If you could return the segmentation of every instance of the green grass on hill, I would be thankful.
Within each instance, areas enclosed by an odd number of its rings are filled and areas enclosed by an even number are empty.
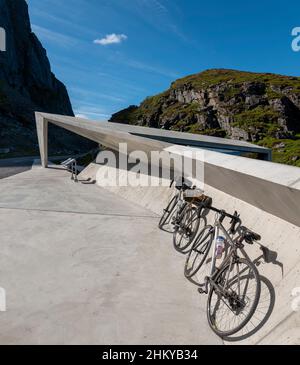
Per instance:
[[[235,85],[240,85],[246,82],[261,82],[265,83],[269,86],[273,85],[273,86],[281,88],[290,88],[294,92],[300,93],[300,77],[293,77],[287,76],[268,73],[257,73],[223,69],[211,69],[200,73],[185,77],[174,82],[171,87],[175,89],[179,88],[185,85],[190,85],[196,89],[204,89],[208,87],[223,83],[230,83],[234,86]]]
[[[300,134],[295,136],[295,139],[278,139],[270,137],[266,137],[257,143],[258,145],[273,149],[273,161],[276,162],[295,166],[300,167]]]
[[[259,106],[253,109],[247,110],[240,113],[234,115],[234,121],[233,126],[238,127],[248,132],[255,130],[260,132],[260,138],[268,136],[272,136],[277,130],[281,130],[277,122],[280,116],[278,112],[274,111],[270,106]]]

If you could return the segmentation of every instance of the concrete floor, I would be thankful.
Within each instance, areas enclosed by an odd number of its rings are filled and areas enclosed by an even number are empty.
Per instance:
[[[220,344],[221,340],[214,335],[207,325],[205,306],[206,298],[199,295],[194,287],[183,278],[184,258],[173,250],[171,236],[157,229],[158,217],[142,208],[93,185],[76,184],[70,181],[68,173],[59,169],[42,170],[39,166],[31,170],[0,181],[0,287],[5,288],[7,297],[7,312],[0,312],[0,344],[199,344]]]

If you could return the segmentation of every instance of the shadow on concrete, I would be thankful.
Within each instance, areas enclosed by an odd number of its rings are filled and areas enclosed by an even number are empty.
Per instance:
[[[278,258],[278,253],[275,251],[273,251],[262,245],[261,244],[261,249],[263,253],[263,258],[266,264],[272,264],[280,267],[281,268],[282,278],[284,275],[284,268],[283,263],[282,263],[276,259]],[[260,262],[261,261],[257,261],[257,266],[259,266]],[[261,258],[257,259],[260,260],[260,259]]]
[[[91,180],[93,179],[89,178],[85,180],[80,180],[80,179],[77,181],[85,185],[92,185],[96,184],[96,180]]]
[[[47,168],[51,170],[59,170],[59,171],[63,170],[69,173],[71,177],[72,172],[68,169],[64,167],[61,166],[49,165]],[[75,182],[81,183],[85,185],[92,185],[96,184],[96,180],[91,180],[93,179],[89,178],[84,180],[83,179],[79,179]],[[78,171],[78,175],[80,173],[79,169]]]
[[[49,165],[47,168],[47,169],[52,170],[56,170],[63,171],[61,170],[69,172],[66,168],[57,166],[57,167],[54,165]]]
[[[163,226],[159,227],[161,230],[167,233],[174,234],[175,230],[175,224],[174,226],[173,222],[175,218],[176,212],[176,208],[170,215],[169,217]]]
[[[248,338],[249,338],[259,331],[268,321],[273,311],[275,303],[276,297],[275,291],[274,287],[271,282],[267,277],[260,275],[261,285],[261,292],[259,302],[257,307],[253,315],[247,325],[243,329],[233,336],[225,337],[223,339],[228,342],[234,342],[246,340]],[[259,255],[256,259],[252,260],[250,258],[247,254],[244,249],[241,250],[245,258],[252,262],[257,267],[261,266],[262,260],[267,264],[273,264],[280,267],[283,275],[283,264],[277,260],[278,256],[277,252],[273,251],[262,245],[258,243],[262,252],[262,255]]]
[[[246,326],[240,331],[236,334],[232,336],[228,337],[224,337],[223,340],[229,342],[236,342],[245,340],[249,338],[259,331],[268,321],[273,311],[275,303],[276,297],[274,288],[270,280],[263,276],[260,276],[261,284],[261,293],[259,302],[256,310],[252,317]]]

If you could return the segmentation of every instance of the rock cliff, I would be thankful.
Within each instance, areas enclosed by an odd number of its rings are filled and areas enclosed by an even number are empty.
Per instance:
[[[272,74],[254,73],[222,69],[212,69],[175,81],[168,90],[158,95],[146,99],[139,107],[132,106],[113,115],[110,122],[127,123],[159,128],[224,137],[249,141],[273,148],[275,161],[300,166],[300,78]]]
[[[0,52],[0,156],[9,151],[7,156],[22,155],[29,155],[38,153],[36,132],[34,120],[34,111],[39,111],[74,116],[66,87],[55,76],[51,71],[50,64],[45,50],[36,36],[31,29],[27,2],[23,0],[0,0],[0,27],[4,28],[6,33],[6,42],[7,48],[6,52]],[[51,154],[80,152],[90,149],[94,144],[80,137],[58,128],[52,127],[49,133],[49,145]]]

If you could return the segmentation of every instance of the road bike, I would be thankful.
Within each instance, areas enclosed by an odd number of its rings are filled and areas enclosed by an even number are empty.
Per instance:
[[[259,235],[244,227],[240,226],[240,220],[236,212],[232,215],[223,210],[219,210],[211,206],[208,208],[216,213],[214,225],[207,225],[199,234],[195,240],[186,260],[185,269],[185,276],[192,281],[193,278],[204,265],[210,265],[210,270],[208,275],[203,278],[203,282],[200,281],[198,290],[202,294],[208,294],[207,309],[207,314],[208,322],[213,331],[221,337],[225,337],[230,336],[238,332],[249,322],[255,311],[259,302],[261,287],[260,277],[257,269],[252,262],[238,253],[241,252],[243,256],[244,242],[251,244],[262,239]],[[225,244],[222,260],[218,256],[217,243],[220,238],[224,239]],[[231,225],[228,231],[223,224],[225,218],[231,218]],[[238,232],[236,239],[232,237]],[[239,224],[238,228],[235,227]]]
[[[168,204],[168,205],[164,210],[158,225],[160,229],[173,233],[175,228],[173,217],[175,213],[177,215],[182,212],[186,204],[185,200],[183,198],[183,193],[187,190],[192,189],[193,187],[192,183],[188,180],[182,177],[179,179],[171,181],[170,187],[171,189],[175,182],[175,187],[177,191]]]
[[[193,242],[198,232],[199,228],[206,225],[205,208],[208,203],[207,199],[211,199],[204,195],[202,190],[194,188],[195,189],[188,190],[183,193],[183,198],[185,202],[184,208],[178,211],[173,217],[173,221],[175,228],[173,234],[173,243],[176,250],[181,253],[185,254],[189,253]]]
[[[174,180],[170,183],[170,189],[175,182],[175,187],[178,191],[172,198],[164,211],[159,223],[159,229],[173,233],[173,243],[176,250],[181,253],[188,253],[192,243],[197,233],[202,222],[204,222],[202,215],[202,203],[203,191],[195,187],[190,180],[181,177],[180,179]]]

